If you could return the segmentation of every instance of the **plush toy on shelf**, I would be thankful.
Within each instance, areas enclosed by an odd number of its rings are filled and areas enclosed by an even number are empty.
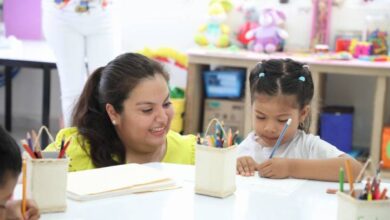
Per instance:
[[[208,11],[209,16],[208,23],[201,26],[195,36],[195,41],[198,45],[203,46],[214,46],[222,48],[230,46],[230,39],[229,35],[230,33],[230,29],[227,25],[223,23],[226,19],[227,13],[232,9],[233,5],[230,0],[211,0],[209,4]]]
[[[256,9],[254,4],[250,4],[253,2],[246,1],[248,2],[244,2],[244,4],[239,7],[238,10],[243,13],[245,18],[245,22],[240,26],[236,36],[238,41],[242,44],[243,47],[247,48],[247,47],[249,43],[250,42],[254,40],[254,36],[251,37],[253,38],[246,38],[246,34],[251,30],[257,28],[259,25],[258,21],[259,17],[257,9]]]
[[[248,48],[253,51],[258,52],[264,52],[271,53],[277,51],[282,51],[283,49],[284,40],[288,37],[288,33],[282,27],[286,19],[286,18],[283,12],[273,9],[269,8],[261,11],[259,15],[259,27],[251,30],[246,34],[246,38],[249,39],[253,38],[253,40],[249,42]]]

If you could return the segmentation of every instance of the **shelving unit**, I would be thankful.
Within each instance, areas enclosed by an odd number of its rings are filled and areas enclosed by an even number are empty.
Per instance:
[[[324,90],[323,79],[326,74],[346,74],[350,75],[375,77],[376,81],[375,94],[373,98],[373,128],[371,134],[371,144],[370,153],[373,164],[378,164],[380,159],[381,137],[384,118],[384,110],[386,98],[386,90],[387,78],[390,77],[390,62],[371,62],[355,60],[346,61],[317,59],[313,56],[308,56],[289,54],[262,54],[245,51],[230,51],[219,49],[194,49],[187,52],[189,56],[188,77],[186,99],[186,109],[184,121],[184,133],[196,133],[201,131],[201,127],[204,93],[203,95],[202,71],[210,66],[214,66],[237,67],[246,69],[245,102],[245,108],[244,129],[243,133],[244,137],[251,131],[251,117],[250,106],[251,108],[249,85],[249,74],[251,69],[260,61],[264,59],[279,58],[291,58],[295,60],[309,64],[313,79],[315,88],[313,101],[311,107],[311,114],[312,120],[310,132],[316,134],[319,111]],[[382,175],[390,177],[390,171],[382,171]],[[375,168],[371,167],[372,171]]]

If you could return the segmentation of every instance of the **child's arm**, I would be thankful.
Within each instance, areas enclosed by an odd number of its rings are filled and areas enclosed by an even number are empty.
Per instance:
[[[248,156],[242,156],[244,157],[239,157],[237,160],[237,173],[238,175],[247,176],[253,176],[256,169],[257,164],[252,157]]]
[[[359,162],[352,158],[345,155],[341,156],[336,158],[326,159],[293,159],[275,158],[268,160],[261,164],[257,165],[257,170],[259,171],[259,175],[270,178],[287,178],[289,177],[301,179],[309,179],[327,181],[338,181],[339,175],[339,168],[344,166],[345,160],[349,159],[351,162],[351,170],[355,179],[363,166]]]
[[[40,216],[39,210],[36,204],[33,200],[27,200],[26,206],[27,204],[26,216],[22,217],[21,206],[21,200],[8,200],[6,204],[6,219],[21,220],[25,219],[26,220],[37,220],[41,217]]]

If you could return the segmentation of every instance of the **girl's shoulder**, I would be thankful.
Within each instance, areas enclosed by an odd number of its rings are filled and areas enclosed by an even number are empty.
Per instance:
[[[293,139],[294,142],[298,142],[302,143],[302,142],[306,143],[315,142],[319,140],[320,140],[319,136],[311,134],[312,133],[306,133],[306,132],[302,130],[298,130],[296,134]]]
[[[320,159],[336,157],[344,153],[339,150],[333,145],[324,140],[323,140],[317,135],[307,133],[301,130],[299,130],[293,140],[291,145],[298,146],[300,147],[294,149],[299,150],[309,158]]]

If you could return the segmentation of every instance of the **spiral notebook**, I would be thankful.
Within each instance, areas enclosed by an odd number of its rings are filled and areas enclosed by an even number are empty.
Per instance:
[[[108,167],[75,172],[68,173],[67,188],[67,194],[69,198],[76,200],[89,200],[109,197],[133,193],[150,192],[178,188],[179,186],[176,181],[161,171],[153,168],[138,164],[126,164],[124,165],[120,165]]]

